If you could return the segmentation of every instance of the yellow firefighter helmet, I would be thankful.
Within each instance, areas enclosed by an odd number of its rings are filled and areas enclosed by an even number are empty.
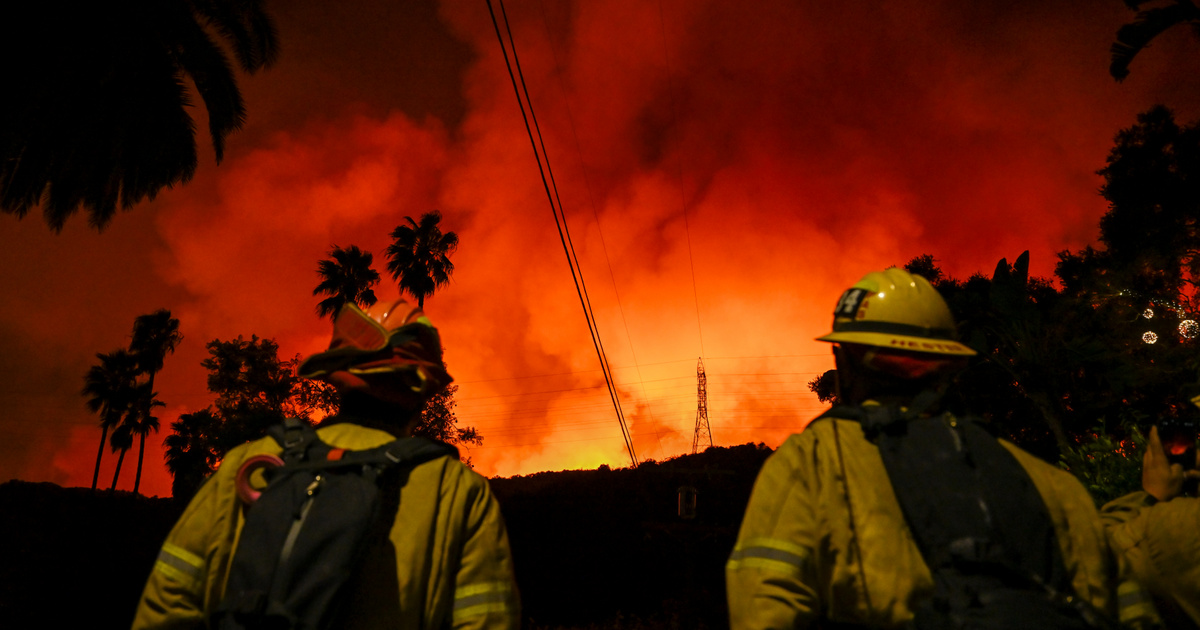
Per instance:
[[[957,356],[973,356],[976,352],[958,341],[955,323],[946,302],[925,278],[894,267],[880,272],[871,272],[843,293],[834,310],[833,331],[816,340],[836,343],[857,344],[904,351]]]

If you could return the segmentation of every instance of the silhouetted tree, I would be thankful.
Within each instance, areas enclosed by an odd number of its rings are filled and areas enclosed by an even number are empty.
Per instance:
[[[423,308],[423,300],[437,289],[449,283],[454,267],[448,258],[458,247],[458,236],[453,232],[442,232],[439,226],[441,215],[437,210],[421,215],[419,223],[406,216],[407,225],[401,224],[390,234],[394,242],[385,250],[388,260],[387,269],[398,283],[400,288],[417,298],[419,308]]]
[[[102,432],[91,489],[96,489],[103,451],[109,430],[120,425],[133,400],[133,394],[136,375],[136,360],[127,350],[116,350],[106,354],[98,353],[99,364],[92,366],[85,376],[85,385],[81,393],[88,398],[86,404],[91,411],[99,413]]]
[[[139,451],[137,472],[133,492],[137,494],[140,484],[140,476],[142,469],[145,439],[150,432],[158,432],[160,426],[158,418],[154,416],[152,411],[154,407],[166,406],[163,402],[156,400],[157,393],[151,390],[151,384],[147,382],[136,386],[135,401],[125,419],[123,426],[128,426],[132,435],[139,438]]]
[[[211,356],[200,363],[208,370],[207,384],[209,391],[217,395],[214,405],[218,416],[222,418],[222,428],[218,442],[218,450],[223,453],[239,444],[261,437],[270,425],[282,421],[284,417],[284,405],[291,394],[298,377],[278,359],[278,346],[272,339],[262,339],[253,334],[249,341],[240,337],[227,341],[214,340],[205,345]]]
[[[1111,206],[1100,222],[1100,240],[1106,247],[1105,255],[1095,261],[1103,267],[1108,284],[1123,283],[1121,289],[1130,290],[1149,298],[1180,302],[1194,292],[1200,271],[1200,129],[1196,124],[1180,127],[1167,107],[1157,106],[1137,116],[1137,123],[1117,134],[1115,146],[1108,156],[1106,167],[1098,172],[1106,180],[1100,192]]]
[[[200,363],[209,371],[207,382],[209,391],[216,395],[213,414],[221,421],[214,440],[214,447],[220,455],[240,444],[262,437],[270,425],[280,422],[287,416],[311,420],[315,414],[327,415],[336,412],[336,395],[331,386],[297,376],[295,372],[300,360],[299,355],[285,361],[278,358],[278,346],[275,341],[253,335],[249,341],[241,337],[228,341],[214,340],[205,345],[211,356]]]
[[[159,426],[156,418],[152,416],[151,406],[164,404],[156,401],[153,389],[155,376],[162,368],[167,353],[172,353],[183,338],[179,330],[179,320],[171,316],[171,312],[166,309],[160,309],[153,313],[140,316],[135,319],[130,349],[137,362],[138,370],[147,376],[146,391],[141,397],[140,401],[143,406],[138,415],[139,421],[134,428],[134,433],[140,437],[138,463],[133,492],[137,493],[139,488],[144,456],[145,437],[150,430],[157,432]]]
[[[1112,400],[1103,388],[1117,385],[1105,381],[1114,365],[1098,339],[1102,332],[1096,328],[1093,316],[1076,301],[1063,296],[1048,281],[1028,275],[1028,251],[1010,265],[1005,258],[1000,260],[991,277],[976,274],[964,282],[946,276],[935,266],[929,269],[930,257],[918,257],[909,263],[912,272],[938,279],[933,283],[946,300],[957,322],[960,339],[979,353],[957,377],[945,403],[954,411],[975,414],[991,422],[999,433],[1048,460],[1055,461],[1074,443],[1075,438],[1093,427],[1098,416]]]
[[[455,410],[456,404],[454,396],[458,389],[458,385],[450,385],[429,400],[422,411],[420,421],[414,428],[413,434],[439,440],[452,444],[476,446],[482,444],[483,438],[474,427],[458,427]]]
[[[1150,41],[1166,30],[1176,25],[1188,23],[1200,33],[1200,11],[1192,0],[1170,0],[1169,4],[1145,10],[1139,10],[1133,22],[1125,25],[1118,30],[1117,39],[1111,46],[1111,57],[1110,74],[1118,81],[1123,80],[1129,73],[1128,66],[1140,51],[1148,45]],[[1124,0],[1129,9],[1138,10],[1143,4],[1149,4],[1151,0]]]
[[[70,2],[66,0],[42,0],[38,2],[7,2],[0,7],[0,58],[21,61],[5,64],[0,74],[5,96],[0,102],[0,210],[20,217],[41,203],[47,224],[57,232],[81,206],[89,212],[89,224],[102,230],[119,207],[127,209],[145,198],[153,199],[160,189],[189,181],[198,165],[188,84],[193,84],[205,106],[217,162],[222,161],[226,136],[244,124],[245,110],[231,63],[218,41],[230,46],[239,67],[250,74],[273,63],[277,53],[276,31],[260,0],[172,0],[117,2]]]
[[[115,470],[110,492],[115,491],[125,455],[128,449],[132,447],[133,441],[133,434],[131,424],[124,422],[115,428],[111,435],[110,442],[111,448],[114,453],[119,451],[119,458]]]
[[[364,252],[354,244],[344,249],[335,245],[330,252],[331,259],[321,260],[318,264],[317,272],[323,279],[313,292],[314,296],[323,294],[330,296],[318,303],[317,312],[320,317],[335,316],[346,303],[353,303],[364,309],[376,303],[377,299],[371,287],[380,281],[380,276],[371,266],[373,257],[370,252]]]
[[[837,400],[836,369],[830,369],[808,382],[809,389],[816,394],[820,402],[837,405]]]
[[[197,491],[203,482],[213,471],[220,455],[216,448],[217,437],[220,427],[220,421],[209,408],[192,413],[180,415],[179,420],[171,424],[172,432],[164,441],[166,466],[173,476],[172,489],[172,497],[186,501]]]

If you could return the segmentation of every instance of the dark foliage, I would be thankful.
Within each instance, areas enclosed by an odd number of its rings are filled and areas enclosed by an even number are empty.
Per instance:
[[[212,407],[182,416],[172,427],[174,431],[165,441],[167,465],[174,476],[173,495],[180,500],[187,500],[214,469],[214,465],[229,450],[239,445],[265,436],[267,428],[289,416],[313,420],[315,415],[326,415],[336,412],[336,393],[331,386],[297,376],[296,369],[300,362],[299,355],[285,361],[279,359],[277,342],[252,335],[250,341],[240,337],[229,341],[214,340],[205,345],[211,355],[200,363],[209,371],[207,382],[209,391],[217,396]]]
[[[387,269],[402,290],[417,298],[419,308],[423,308],[423,301],[437,289],[449,283],[454,267],[448,258],[457,248],[459,240],[455,232],[442,232],[439,226],[441,215],[437,210],[422,215],[419,222],[405,216],[408,225],[400,224],[391,234],[393,242],[385,252],[388,259]]]
[[[140,486],[146,435],[152,431],[157,432],[159,428],[158,419],[152,415],[152,407],[165,405],[155,399],[153,389],[156,373],[162,369],[166,355],[174,351],[183,338],[179,330],[179,320],[173,317],[168,309],[160,309],[152,313],[140,316],[135,319],[130,347],[140,372],[146,375],[145,390],[139,398],[140,411],[132,425],[133,433],[139,436],[139,449],[137,470],[133,492],[137,493]]]
[[[429,400],[422,411],[420,421],[414,428],[413,434],[438,440],[463,447],[477,446],[482,444],[483,438],[474,427],[459,427],[457,417],[454,410],[456,405],[454,398],[459,386],[452,384]],[[469,464],[469,456],[464,455],[463,459]]]
[[[166,466],[173,476],[171,495],[182,500],[192,497],[207,477],[214,471],[220,455],[216,448],[219,439],[218,435],[221,428],[220,420],[209,408],[192,413],[180,415],[179,420],[171,424],[172,432],[164,441]]]
[[[218,162],[223,156],[226,136],[243,125],[245,113],[232,66],[218,40],[232,47],[238,66],[250,73],[269,65],[277,55],[276,32],[260,0],[136,0],[125,2],[71,2],[64,0],[40,0],[36,2],[6,2],[0,12],[0,56],[9,61],[0,73],[5,96],[0,102],[0,210],[21,216],[41,204],[47,224],[57,232],[81,206],[89,213],[89,224],[99,229],[108,224],[118,207],[127,209],[144,199],[153,199],[161,189],[189,181],[196,170],[197,158],[188,82],[193,84],[207,110],[210,133]]]
[[[373,256],[370,252],[364,252],[354,244],[344,249],[334,245],[330,253],[331,258],[319,261],[317,273],[323,279],[314,290],[313,295],[328,295],[317,305],[317,312],[320,317],[335,316],[345,304],[352,303],[364,309],[376,303],[377,299],[371,287],[380,281],[380,275],[371,268]]]
[[[91,367],[85,376],[85,385],[81,393],[87,398],[86,404],[90,411],[100,414],[100,423],[102,434],[92,484],[93,491],[97,486],[100,466],[109,431],[120,425],[128,414],[134,401],[135,382],[137,377],[136,358],[126,350],[120,349],[106,354],[100,352],[96,356],[100,363]]]
[[[1194,32],[1200,34],[1200,11],[1192,0],[1172,0],[1169,4],[1139,11],[1141,5],[1151,3],[1147,0],[1125,0],[1125,4],[1131,9],[1138,11],[1134,21],[1121,27],[1111,48],[1110,75],[1119,82],[1128,76],[1130,64],[1139,52],[1161,33],[1177,25],[1188,23],[1192,25]]]
[[[836,381],[837,375],[836,369],[831,369],[812,379],[808,384],[809,390],[816,394],[820,402],[833,405],[837,404],[837,385]]]

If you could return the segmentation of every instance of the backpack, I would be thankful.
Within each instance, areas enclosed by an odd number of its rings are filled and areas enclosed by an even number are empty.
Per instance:
[[[267,431],[283,448],[283,465],[265,472],[269,483],[249,508],[228,575],[224,599],[213,614],[211,627],[223,630],[266,628],[322,629],[337,624],[340,604],[370,545],[386,536],[392,525],[387,508],[395,506],[399,485],[381,482],[398,476],[420,463],[448,455],[458,458],[455,447],[419,437],[403,438],[375,448],[355,451],[334,448],[321,441],[311,424],[291,417]]]
[[[893,406],[836,406],[818,418],[839,418],[859,421],[868,440],[877,445],[896,496],[915,542],[933,576],[934,594],[917,605],[909,627],[914,630],[980,630],[1028,628],[1092,629],[1116,627],[1110,620],[1087,603],[1070,595],[1072,587],[1061,556],[1057,535],[1044,502],[1025,469],[974,416],[958,418],[946,413],[921,418],[920,411],[937,401],[930,396],[920,396],[908,412]]]

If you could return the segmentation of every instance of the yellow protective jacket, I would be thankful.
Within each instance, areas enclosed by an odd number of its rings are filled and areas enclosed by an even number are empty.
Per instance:
[[[732,630],[787,630],[814,627],[819,620],[896,629],[912,618],[916,603],[933,592],[932,576],[908,528],[877,447],[865,438],[858,421],[821,419],[790,438],[766,461],[754,486],[737,541],[726,568],[727,591]],[[1121,620],[1142,626],[1157,619],[1136,582],[1118,583],[1119,566],[1109,548],[1093,501],[1076,478],[1039,460],[1011,444],[1001,440],[1028,473],[1047,505],[1076,594],[1100,609],[1116,616],[1118,592],[1122,599]]]
[[[506,530],[499,507],[484,478],[449,456],[416,465],[400,490],[399,508],[390,535],[395,560],[381,555],[369,556],[364,567],[364,586],[352,596],[346,628],[395,628],[433,630],[504,630],[518,628],[519,609]],[[165,541],[138,606],[133,628],[203,628],[220,602],[245,513],[234,488],[237,470],[248,457],[265,453],[280,454],[283,450],[269,437],[232,449],[214,475],[203,485]],[[365,449],[381,445],[395,439],[386,432],[345,423],[318,429],[319,438],[336,448]]]
[[[1200,629],[1200,498],[1178,497],[1165,502],[1156,502],[1147,493],[1139,491],[1114,500],[1102,507],[1101,514],[1112,545],[1127,561],[1133,574],[1147,589],[1167,628]]]

